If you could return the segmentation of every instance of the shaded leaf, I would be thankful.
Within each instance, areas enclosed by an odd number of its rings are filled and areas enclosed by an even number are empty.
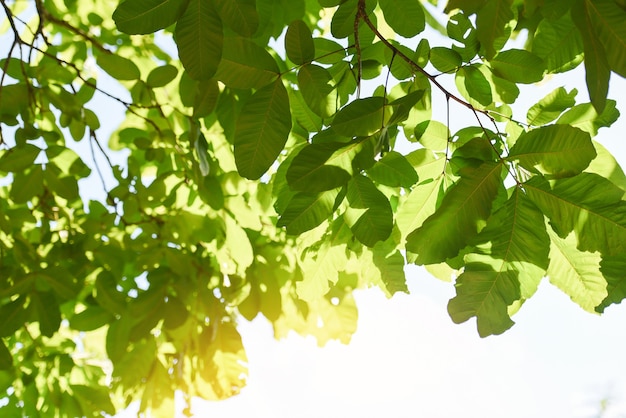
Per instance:
[[[222,23],[211,2],[200,0],[190,0],[187,9],[182,17],[178,20],[175,31],[175,38],[180,59],[190,77],[196,80],[205,80],[211,78],[216,72],[222,56],[223,42]]]
[[[113,18],[118,29],[123,32],[130,34],[149,34],[165,28],[176,22],[183,14],[190,0],[127,0],[120,3],[113,14]]]
[[[370,97],[369,98],[359,99],[355,100],[340,110],[335,116],[331,125],[335,132],[348,137],[363,136],[369,135],[381,129],[383,125],[384,97]]]
[[[379,241],[383,241],[387,239],[391,233],[393,225],[393,215],[390,203],[386,196],[381,191],[380,192],[369,178],[357,174],[348,184],[347,197],[349,207],[344,214],[344,219],[351,229],[357,239],[366,246],[372,247]]]
[[[277,223],[277,227],[286,227],[287,233],[293,235],[297,235],[314,228],[319,225],[332,214],[338,192],[335,188],[334,190],[326,191],[319,194],[315,194],[300,192],[294,195],[289,202],[280,217]]]
[[[511,8],[512,0],[481,0],[482,6],[477,12],[476,25],[476,34],[482,46],[486,52],[486,57],[489,59],[493,58],[497,51],[496,41],[500,38],[505,37],[506,33],[506,26],[515,17]]]
[[[259,88],[269,84],[277,78],[279,74],[279,70],[276,62],[266,50],[251,41],[244,38],[225,38],[223,48],[222,58],[219,64],[215,78],[229,87],[239,89],[244,89]]]
[[[0,158],[0,171],[13,172],[21,171],[26,169],[33,165],[37,157],[42,150],[38,147],[29,143],[25,143],[16,146],[4,152]]]
[[[257,31],[259,24],[259,17],[256,8],[256,0],[214,0],[215,7],[223,23],[238,34],[245,37],[251,37]]]
[[[311,31],[307,25],[301,20],[294,20],[288,27],[285,37],[285,48],[288,58],[294,63],[300,65],[310,63],[315,57],[315,46],[313,40]]]

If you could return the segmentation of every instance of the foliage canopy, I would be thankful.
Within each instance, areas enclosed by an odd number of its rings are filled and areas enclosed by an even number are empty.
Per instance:
[[[174,390],[212,400],[233,396],[245,385],[246,357],[236,319],[266,316],[279,338],[291,331],[315,336],[321,345],[333,338],[347,343],[356,326],[357,313],[351,290],[376,285],[389,295],[407,290],[403,269],[406,263],[425,265],[443,280],[455,278],[456,295],[447,307],[455,323],[476,317],[479,335],[501,334],[514,324],[510,317],[535,291],[545,276],[587,311],[598,312],[626,297],[626,177],[613,156],[593,139],[599,129],[608,127],[620,116],[607,92],[611,74],[626,77],[626,2],[619,0],[448,0],[443,16],[433,0],[126,0],[118,4],[88,0],[0,1],[4,14],[0,70],[0,387],[3,416],[86,416],[110,414],[136,400],[157,416],[172,416]],[[521,115],[510,110],[524,86],[583,64],[591,102],[577,102],[578,91],[558,87]],[[432,97],[443,94],[450,111],[468,112],[476,123],[451,133],[449,123],[432,119]],[[106,108],[90,107],[99,95],[126,111],[124,119],[108,139],[108,148],[101,143],[110,117]],[[433,46],[422,36],[427,26],[448,36],[449,44]],[[86,201],[78,191],[100,186],[103,198]],[[124,150],[125,163],[112,163],[110,151]],[[370,93],[361,88],[365,80],[376,86]]]

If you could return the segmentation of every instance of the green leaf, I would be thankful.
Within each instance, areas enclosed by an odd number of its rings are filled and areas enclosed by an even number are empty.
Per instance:
[[[355,22],[355,18],[357,11],[357,0],[348,0],[341,3],[336,11],[334,12],[331,23],[331,32],[334,37],[340,39],[345,38],[354,33]]]
[[[520,189],[516,188],[508,200],[488,221],[486,226],[473,241],[477,244],[470,254],[465,256],[465,269],[456,282],[457,296],[449,301],[448,310],[454,322],[461,323],[476,315],[479,334],[483,337],[504,332],[513,325],[508,313],[508,307],[518,300],[529,298],[535,292],[548,264],[549,238],[543,225],[544,221],[543,215]]]
[[[314,228],[329,218],[333,211],[336,198],[339,192],[336,188],[319,194],[315,194],[300,192],[293,196],[282,213],[277,223],[277,227],[286,227],[287,233],[293,235],[297,235]]]
[[[479,69],[474,66],[461,67],[457,72],[455,80],[458,85],[461,80],[468,95],[468,99],[473,99],[484,106],[490,105],[493,101],[491,86],[483,73]]]
[[[256,0],[214,0],[215,7],[223,23],[238,34],[245,37],[251,37],[257,31],[259,24],[259,17],[256,8]]]
[[[61,315],[58,304],[53,294],[49,292],[34,292],[30,295],[31,301],[37,313],[37,320],[39,323],[40,332],[47,337],[52,337],[59,328],[61,321]]]
[[[594,31],[593,25],[581,0],[576,6],[572,8],[572,17],[581,34],[583,41],[585,57],[584,61],[586,73],[586,82],[592,104],[598,113],[602,113],[606,104],[606,99],[608,92],[610,76],[611,71],[609,65],[605,49]]]
[[[483,6],[477,11],[476,26],[476,34],[481,45],[485,49],[487,59],[493,58],[499,48],[497,47],[497,43],[504,44],[498,39],[506,37],[506,26],[515,18],[511,6],[512,0],[482,0]]]
[[[606,257],[600,262],[600,269],[607,282],[607,297],[597,306],[595,310],[600,313],[604,312],[605,308],[614,303],[620,303],[626,296],[626,282],[624,274],[626,270],[626,257],[622,256]]]
[[[433,66],[440,72],[445,73],[454,72],[462,63],[462,59],[459,53],[451,49],[443,47],[434,47],[430,49],[430,61]]]
[[[545,61],[547,73],[558,73],[568,71],[574,68],[582,62],[583,58],[583,42],[580,34],[573,22],[569,13],[556,20],[546,19],[540,21],[532,45],[532,52]]]
[[[596,252],[591,253],[580,251],[576,248],[577,240],[573,232],[565,238],[560,238],[554,231],[549,230],[551,242],[550,257],[550,265],[548,269],[548,275],[550,282],[567,294],[576,303],[588,312],[595,312],[595,308],[607,297],[607,282],[600,270],[601,256]]]
[[[5,304],[0,307],[0,337],[8,337],[15,333],[15,331],[22,327],[28,318],[26,308],[24,307],[25,297],[20,297],[13,301]]]
[[[4,152],[0,158],[0,171],[9,172],[15,172],[22,171],[33,165],[37,157],[42,150],[38,147],[28,143],[24,143],[11,148]]]
[[[593,136],[597,135],[599,128],[611,126],[619,117],[620,113],[616,108],[616,102],[613,100],[607,100],[604,109],[601,114],[598,114],[593,105],[588,103],[577,105],[573,107],[566,112],[557,120],[556,124],[568,124],[590,133]]]
[[[283,149],[291,128],[291,117],[288,94],[281,80],[279,80],[256,91],[245,104],[236,122],[234,144],[235,159],[239,173],[243,176],[252,179],[258,179],[269,169]]]
[[[577,176],[553,181],[549,183],[540,177],[534,177],[524,184],[524,188],[531,199],[550,220],[550,224],[561,238],[567,237],[571,231],[575,232],[578,242],[577,248],[582,251],[594,252],[598,251],[603,255],[618,255],[626,253],[626,201],[621,200],[625,191],[612,184],[609,180],[592,173],[582,173]]]
[[[277,78],[279,74],[279,70],[276,62],[266,50],[251,41],[244,38],[225,38],[222,56],[215,78],[229,87],[239,89],[244,89],[259,88],[269,84]]]
[[[322,143],[320,144],[311,144],[304,147],[296,156],[292,161],[286,174],[286,178],[289,185],[294,191],[302,191],[312,193],[317,193],[343,186],[351,178],[351,172],[350,167],[342,167],[341,164],[337,165],[333,160],[326,164],[337,151],[341,151],[346,145],[342,143]]]
[[[175,79],[178,74],[178,69],[172,65],[168,64],[162,66],[154,68],[149,74],[146,82],[149,87],[154,88],[163,87],[165,86]]]
[[[303,301],[314,302],[327,294],[330,289],[329,283],[336,284],[339,279],[339,273],[344,270],[348,261],[346,254],[346,244],[338,242],[338,234],[333,234],[329,240],[325,241],[315,253],[309,253],[302,257],[300,263],[303,273],[303,280],[296,283],[296,290],[298,295]]]
[[[84,385],[77,385],[70,385],[70,389],[79,401],[84,411],[89,411],[98,412],[102,411],[110,415],[114,415],[116,413],[116,409],[113,405],[110,398],[109,391],[103,387],[95,387]]]
[[[340,110],[335,116],[331,125],[334,131],[341,135],[349,137],[362,136],[368,136],[381,129],[383,125],[383,116],[385,100],[381,97],[368,97],[370,98],[357,99],[352,102]]]
[[[334,88],[331,84],[332,78],[328,71],[324,68],[313,64],[308,64],[301,67],[298,73],[298,86],[301,92],[303,98],[309,108],[316,114],[323,118],[328,117],[335,113],[336,107],[336,95],[330,95]]]
[[[176,22],[183,14],[188,4],[189,0],[126,0],[119,5],[113,14],[113,18],[118,29],[122,32],[129,34],[147,34],[156,32],[169,26]]]
[[[44,173],[41,165],[35,165],[27,173],[14,173],[14,180],[11,188],[10,197],[16,203],[24,203],[36,196],[42,195],[44,191],[43,185],[44,179]]]
[[[419,0],[379,0],[379,5],[383,12],[385,20],[397,34],[407,38],[412,37],[422,32],[425,27],[425,15]]]
[[[378,183],[393,187],[401,187],[408,188],[414,185],[418,180],[418,176],[415,170],[403,155],[394,151],[390,151],[374,164],[371,168],[367,170],[368,177]]]
[[[510,81],[517,83],[528,84],[538,82],[542,80],[545,67],[543,60],[534,54],[525,50],[515,49],[511,49],[501,52],[494,58],[490,62],[491,67],[496,75]]]
[[[577,90],[573,89],[569,94],[563,87],[559,87],[543,98],[537,103],[530,108],[527,114],[527,121],[529,125],[540,126],[548,124],[558,118],[563,111],[575,105],[575,98],[577,94]]]
[[[596,156],[596,152],[588,133],[567,125],[549,125],[525,133],[520,136],[510,151],[510,158],[518,161],[521,166],[533,172],[546,174],[556,177],[571,177],[583,171]]]
[[[195,80],[205,80],[211,78],[216,72],[221,61],[223,49],[225,50],[222,28],[222,22],[211,2],[200,0],[190,0],[187,9],[182,17],[178,20],[175,30],[175,38],[180,59],[187,73]]]
[[[315,46],[313,40],[311,31],[304,21],[300,20],[294,20],[288,27],[285,37],[285,48],[288,58],[294,63],[300,65],[309,63],[315,59]]]
[[[102,327],[113,321],[115,317],[110,312],[99,306],[90,306],[83,311],[70,317],[70,326],[74,329],[80,331],[91,331]]]
[[[11,354],[7,347],[2,339],[0,339],[0,370],[8,370],[12,368],[13,364],[13,359]],[[7,388],[1,388],[0,386],[0,390],[4,391]]]
[[[355,236],[360,242],[369,247],[373,247],[378,241],[384,241],[390,236],[393,225],[393,215],[390,203],[386,196],[381,191],[380,192],[369,178],[357,174],[348,184],[347,197],[349,207],[344,214],[344,218],[346,222],[350,227]]]
[[[589,16],[590,21],[601,43],[603,44],[606,55],[607,61],[611,69],[623,77],[626,77],[626,24],[626,10],[619,7],[613,0],[585,0],[586,12]]]
[[[217,81],[210,79],[208,80],[204,80],[198,83],[197,92],[194,101],[194,109],[192,117],[195,118],[200,118],[208,116],[215,110],[220,92]]]
[[[407,251],[417,254],[417,264],[430,264],[442,262],[449,258],[455,257],[459,252],[479,231],[481,224],[490,216],[492,203],[501,187],[503,168],[502,163],[483,163],[478,169],[469,169],[462,173],[461,179],[447,191],[439,207],[435,213],[425,220],[422,226],[408,235],[406,245]]]

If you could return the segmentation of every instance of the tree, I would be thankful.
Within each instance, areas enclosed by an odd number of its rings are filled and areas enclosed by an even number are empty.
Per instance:
[[[357,310],[350,292],[359,287],[378,286],[388,295],[405,291],[404,263],[427,265],[438,277],[455,277],[456,294],[447,307],[455,323],[476,317],[479,335],[501,334],[514,324],[510,317],[546,277],[587,311],[598,312],[626,297],[626,177],[616,161],[593,137],[619,117],[615,101],[607,98],[610,74],[626,77],[626,3],[622,0],[448,0],[442,17],[435,0],[128,0],[121,2],[38,0],[33,2],[0,0],[5,15],[0,100],[0,369],[3,416],[74,416],[110,414],[136,400],[157,416],[171,416],[174,391],[214,400],[235,395],[245,384],[246,356],[237,327],[238,318],[267,317],[278,339],[291,330],[316,337],[321,345],[333,338],[347,343],[356,326]],[[556,88],[521,116],[511,111],[522,85],[534,83],[584,64],[590,102],[577,103],[578,91]],[[449,107],[474,115],[475,124],[451,133],[447,122],[432,120],[431,97],[443,94]],[[109,109],[90,107],[98,95],[126,111],[124,119],[103,145]],[[449,37],[449,45],[433,46],[421,35],[427,25]],[[100,182],[102,199],[84,200],[78,190],[96,187]],[[126,161],[117,165],[110,158],[115,150],[125,151]],[[366,79],[377,86],[370,95],[361,88]],[[106,81],[105,73],[120,83]]]

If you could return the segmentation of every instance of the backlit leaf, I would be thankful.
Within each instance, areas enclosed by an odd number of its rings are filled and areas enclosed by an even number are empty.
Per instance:
[[[551,175],[555,177],[567,177],[575,175],[583,171],[595,157],[596,153],[588,133],[567,125],[550,125],[529,131],[520,136],[510,152],[510,158],[518,161],[520,165],[531,171]]]
[[[537,227],[545,221],[542,214],[520,189],[515,189],[509,199],[488,221],[486,226],[472,242],[478,243],[471,253],[465,256],[465,269],[456,282],[457,296],[449,301],[448,310],[453,320],[458,323],[465,321],[476,315],[479,334],[484,336],[501,333],[513,325],[508,313],[508,306],[519,300],[529,298],[535,292],[548,264],[549,238],[544,228]]]
[[[425,15],[419,0],[379,0],[379,5],[383,12],[386,21],[394,30],[398,34],[405,37],[412,37],[422,32],[425,26]]]
[[[380,97],[371,97],[363,99],[358,99],[352,102],[337,112],[330,126],[339,134],[349,137],[370,135],[382,128],[383,122],[384,98]]]
[[[371,168],[367,170],[368,176],[373,180],[381,184],[394,187],[401,187],[408,188],[412,186],[419,180],[415,170],[404,156],[394,151],[390,151],[374,164]]]
[[[466,171],[455,185],[447,191],[437,211],[427,219],[419,228],[408,235],[406,245],[407,251],[417,254],[417,264],[431,264],[441,262],[457,255],[460,250],[478,233],[482,223],[488,218],[491,212],[491,206],[501,185],[503,167],[501,163],[485,163],[479,167]]]
[[[37,157],[40,153],[41,149],[33,144],[25,143],[3,152],[0,158],[0,171],[11,172],[21,171],[26,169],[32,165]]]
[[[277,226],[286,228],[288,234],[297,235],[314,228],[329,218],[333,210],[338,191],[336,189],[316,194],[300,192],[293,196],[278,220]]]
[[[525,189],[532,200],[550,220],[550,224],[561,238],[565,238],[574,230],[578,241],[577,248],[582,251],[599,252],[603,255],[617,255],[626,253],[626,202],[622,198],[625,192],[614,185],[609,180],[592,173],[582,173],[577,176],[556,180],[550,183],[538,177],[534,177],[524,184]]]
[[[529,125],[540,126],[548,123],[558,118],[561,113],[567,109],[575,105],[575,97],[577,93],[577,89],[573,89],[569,94],[563,87],[559,87],[543,98],[537,103],[530,108],[527,114],[527,121]]]
[[[501,38],[506,36],[505,28],[514,17],[513,11],[511,9],[511,0],[481,0],[482,6],[477,12],[476,25],[476,33],[481,45],[486,51],[486,56],[489,60],[495,55],[498,49],[496,43]]]
[[[495,74],[507,80],[517,83],[522,83],[526,84],[542,81],[545,65],[542,59],[530,52],[518,49],[512,49],[503,51],[489,62]]]
[[[246,102],[236,123],[234,145],[235,159],[239,173],[243,176],[252,179],[257,179],[267,171],[283,149],[291,127],[291,117],[288,94],[280,79],[256,91],[252,97]]]

